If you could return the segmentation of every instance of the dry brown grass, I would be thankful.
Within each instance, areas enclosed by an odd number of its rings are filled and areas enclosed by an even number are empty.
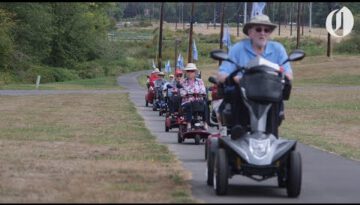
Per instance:
[[[2,114],[0,118],[0,202],[7,203],[56,203],[60,202],[71,203],[107,203],[115,202],[119,203],[192,202],[190,187],[187,181],[190,177],[189,173],[183,170],[180,164],[164,145],[158,145],[155,140],[146,129],[142,119],[137,115],[134,107],[130,104],[126,94],[98,94],[96,95],[68,95],[0,97],[0,110]]]
[[[294,75],[296,79],[300,81],[302,80],[318,78],[323,78],[328,77],[332,75],[336,76],[337,75],[359,75],[358,65],[360,65],[360,56],[334,56],[331,58],[324,56],[310,56],[312,57],[307,57],[302,61],[292,63]]]
[[[327,40],[327,32],[325,28],[313,27],[312,28],[310,33],[309,31],[309,27],[305,26],[304,27],[304,35],[301,34],[302,33],[302,29],[300,27],[300,31],[301,36],[308,36],[322,39],[323,40]],[[197,34],[209,35],[212,34],[219,34],[220,36],[220,28],[218,25],[214,30],[214,27],[209,26],[208,29],[206,24],[198,24],[193,26],[193,32]],[[289,25],[283,26],[285,25],[281,25],[280,32],[280,36],[278,33],[278,29],[277,27],[271,35],[272,38],[279,37],[296,37],[297,33],[297,29],[296,26],[293,26],[292,31],[292,35],[290,35],[290,31],[291,29]],[[237,27],[229,27],[230,33],[232,35],[236,38],[236,42],[237,41],[246,37],[244,33],[243,35],[242,29],[243,29],[240,25],[239,30],[239,36],[237,36]],[[166,29],[169,29],[175,31],[175,23],[166,23],[162,26]],[[154,29],[160,26],[158,22],[154,23],[153,21],[153,26],[147,28]],[[339,42],[345,39],[346,38],[332,38],[333,41]],[[178,23],[177,27],[178,31],[183,29],[183,25]],[[185,29],[189,29],[189,25],[187,28],[185,25]]]

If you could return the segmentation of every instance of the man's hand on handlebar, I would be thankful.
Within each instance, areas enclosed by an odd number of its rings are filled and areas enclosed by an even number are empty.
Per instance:
[[[217,76],[217,80],[221,83],[226,83],[228,75],[223,73],[218,73]],[[233,77],[234,82],[239,84],[241,78],[240,77],[236,75],[236,76]]]

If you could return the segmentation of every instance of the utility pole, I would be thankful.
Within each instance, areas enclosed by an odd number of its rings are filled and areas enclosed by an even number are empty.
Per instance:
[[[176,17],[174,18],[176,18],[175,23],[175,32],[177,29],[178,15],[178,3],[176,3],[175,10],[176,15],[175,13]]]
[[[192,61],[192,35],[193,31],[194,11],[194,2],[192,2],[191,16],[190,23],[189,39],[188,55],[188,63],[191,63]]]
[[[185,25],[183,17],[183,11],[184,3],[182,3],[182,18],[183,30],[185,30]]]
[[[304,8],[304,3],[301,3],[301,19],[302,33],[302,37],[304,34],[304,28],[305,20],[305,16],[304,13],[305,15]]]
[[[281,2],[279,2],[279,6],[278,17],[279,17],[278,24],[279,24],[278,29],[278,34],[280,37],[281,29]]]
[[[223,49],[223,40],[222,42],[223,35],[224,31],[223,33],[224,27],[224,12],[225,4],[223,1],[222,6],[221,21],[221,25],[220,40],[220,49]],[[219,61],[219,66],[221,65],[221,61]]]
[[[245,25],[247,20],[247,2],[244,2],[244,24],[242,25]]]
[[[214,25],[214,29],[216,29],[216,7],[217,3],[215,1],[214,6],[214,20],[213,21]]]
[[[300,39],[300,2],[298,2],[297,15],[297,38],[296,49],[300,48],[299,47]]]
[[[293,4],[291,1],[290,6],[290,36],[292,36],[292,31],[293,25],[292,24],[293,20],[292,19],[293,8]]]
[[[272,13],[272,21],[274,21],[274,8],[275,2],[273,2],[271,3]]]
[[[174,68],[175,68],[174,70],[175,72],[177,61],[178,51],[177,51],[179,43],[181,42],[179,38],[176,38],[175,43],[175,55]]]
[[[152,18],[154,11],[154,3],[152,3],[152,10],[150,16],[150,24],[152,22]]]
[[[237,18],[237,37],[239,37],[239,30],[240,16],[240,2],[238,2],[238,4],[237,11],[238,9]]]
[[[163,20],[163,12],[164,2],[162,2],[161,5],[160,23],[159,39],[159,47],[158,54],[159,52],[158,59],[158,67],[161,72],[162,52],[162,36]]]
[[[223,49],[223,44],[222,40],[223,36],[224,24],[224,10],[225,4],[223,1],[222,5],[221,16],[221,24],[220,39],[220,49]]]
[[[329,32],[328,31],[327,42],[327,57],[331,57],[331,37]],[[328,3],[328,8],[330,13],[332,11],[332,7],[331,3]]]
[[[311,32],[312,20],[312,2],[310,2],[309,5],[309,32]]]

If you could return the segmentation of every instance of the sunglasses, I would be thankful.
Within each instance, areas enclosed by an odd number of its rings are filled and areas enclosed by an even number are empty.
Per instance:
[[[255,30],[256,32],[261,33],[263,31],[266,33],[268,33],[272,30],[268,28],[256,27]]]
[[[196,71],[194,70],[187,70],[187,72],[191,72],[191,73]]]
[[[182,75],[177,75],[174,77],[182,77]]]

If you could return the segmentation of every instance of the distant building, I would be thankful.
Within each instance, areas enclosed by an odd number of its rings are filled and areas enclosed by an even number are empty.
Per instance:
[[[117,28],[120,28],[132,26],[132,23],[130,22],[118,22],[116,25]]]

